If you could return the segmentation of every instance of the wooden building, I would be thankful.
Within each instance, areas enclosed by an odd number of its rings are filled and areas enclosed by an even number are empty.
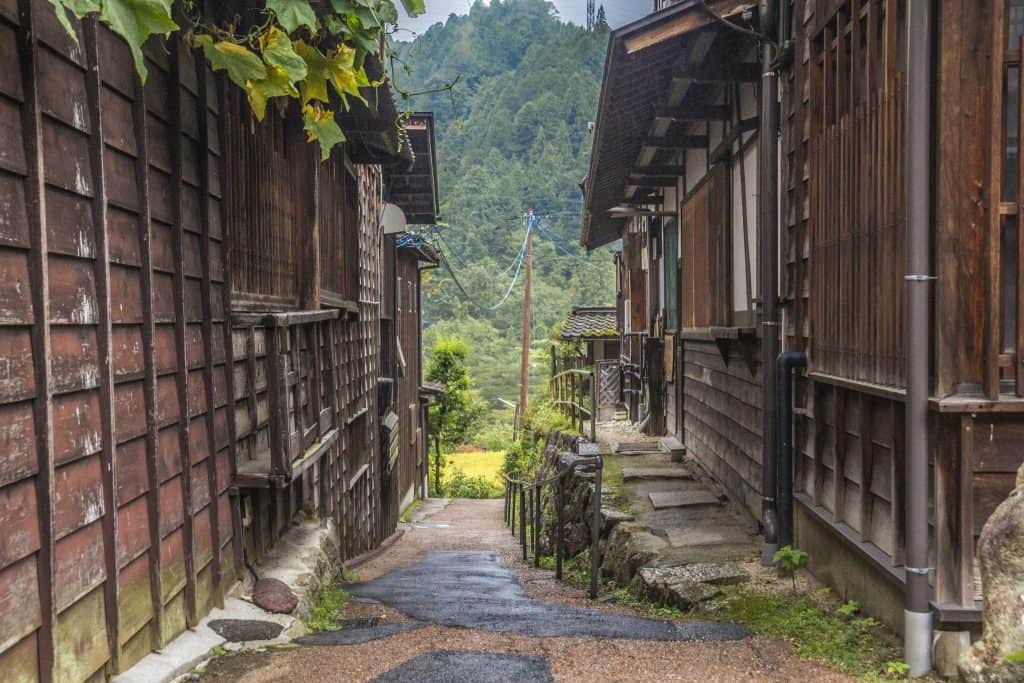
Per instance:
[[[781,350],[806,352],[807,367],[793,384],[794,470],[795,488],[796,543],[810,552],[810,569],[842,594],[900,630],[906,582],[907,506],[915,501],[905,477],[907,189],[907,3],[902,0],[794,0],[785,4],[791,48],[779,63],[782,93],[778,208],[779,297]],[[642,369],[641,405],[631,414],[676,437],[759,520],[762,514],[762,476],[764,372],[759,350],[776,328],[762,326],[765,261],[756,191],[766,178],[758,173],[759,77],[753,37],[725,26],[696,3],[684,0],[612,33],[586,191],[582,242],[591,248],[623,239],[617,261],[624,355]],[[928,583],[935,628],[956,631],[977,629],[981,605],[973,545],[986,518],[1011,489],[1024,455],[1019,442],[1024,429],[1020,270],[1019,129],[1024,2],[1017,0],[937,0],[932,40],[937,58],[927,89],[932,102],[931,177],[928,186],[930,272],[913,274],[917,282],[932,276],[927,345],[928,371]],[[756,28],[757,3],[722,0],[707,3],[716,13]]]
[[[294,522],[311,516],[336,529],[343,559],[373,548],[392,532],[397,512],[383,493],[388,476],[379,420],[382,294],[395,284],[381,279],[382,245],[379,219],[389,186],[407,183],[413,157],[387,88],[366,91],[368,103],[344,115],[349,141],[322,164],[294,118],[269,117],[258,125],[236,87],[227,85],[176,39],[146,48],[148,80],[140,83],[125,44],[96,21],[74,22],[78,43],[65,34],[47,0],[0,0],[0,289],[0,520],[0,664],[5,680],[96,681],[126,668],[198,622],[241,577],[244,562],[255,563]],[[434,169],[432,154],[416,164]]]

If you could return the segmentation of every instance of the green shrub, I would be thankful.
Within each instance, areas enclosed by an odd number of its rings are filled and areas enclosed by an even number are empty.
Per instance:
[[[349,602],[349,594],[338,586],[328,585],[323,587],[316,593],[316,605],[307,623],[307,627],[313,632],[334,630],[338,628],[338,621],[341,612]]]
[[[796,594],[796,582],[795,578],[798,570],[807,564],[809,557],[807,553],[791,546],[787,545],[774,553],[772,560],[778,571],[781,576],[791,578],[793,591]]]
[[[467,476],[462,470],[455,468],[444,485],[444,493],[446,497],[457,498],[487,499],[500,497],[503,492],[503,488],[491,479],[483,476]]]

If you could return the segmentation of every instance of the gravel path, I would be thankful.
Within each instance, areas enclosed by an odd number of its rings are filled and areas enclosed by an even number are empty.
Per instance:
[[[203,680],[254,683],[288,681],[311,683],[322,681],[418,681],[546,680],[567,681],[799,681],[846,681],[852,679],[794,657],[788,644],[776,638],[752,637],[728,641],[690,640],[683,642],[645,640],[599,637],[571,633],[534,637],[529,627],[513,632],[450,625],[467,622],[452,619],[420,627],[407,615],[383,604],[352,601],[343,618],[376,618],[381,625],[405,625],[370,641],[351,644],[307,646],[261,653],[248,653],[217,658],[209,666]],[[358,569],[357,579],[365,584],[354,591],[387,600],[389,596],[373,590],[400,576],[436,589],[438,605],[446,605],[446,592],[478,577],[465,575],[455,581],[430,581],[430,570],[443,571],[436,558],[447,556],[465,562],[466,558],[487,559],[503,593],[538,605],[541,613],[564,613],[563,605],[608,613],[594,615],[594,622],[615,623],[617,614],[635,619],[637,613],[627,608],[588,600],[584,591],[553,580],[553,572],[533,569],[520,562],[519,547],[502,523],[502,501],[455,501],[409,529],[394,546]],[[487,667],[487,674],[467,675],[475,667]],[[634,620],[633,625],[666,623],[654,620]],[[685,630],[696,622],[684,620],[677,623]],[[432,619],[421,611],[415,616]]]

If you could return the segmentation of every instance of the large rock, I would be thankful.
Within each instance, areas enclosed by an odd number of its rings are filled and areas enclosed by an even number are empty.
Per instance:
[[[721,591],[720,586],[741,583],[749,580],[749,573],[734,564],[699,563],[685,566],[669,567],[644,567],[639,570],[629,586],[633,592],[649,599],[687,610],[695,608],[701,603],[718,595]]]
[[[621,585],[627,585],[637,570],[651,562],[668,545],[665,540],[651,533],[645,525],[634,522],[622,522],[613,527],[604,549],[602,570],[604,574],[612,577]]]
[[[1024,465],[1018,471],[1016,488],[988,519],[982,530],[977,549],[977,555],[982,575],[983,593],[983,637],[975,643],[959,664],[961,680],[973,683],[999,683],[1024,680]]]
[[[264,578],[256,582],[253,589],[253,602],[261,608],[269,612],[275,613],[290,614],[296,607],[298,603],[298,598],[288,585],[278,579],[270,578]]]

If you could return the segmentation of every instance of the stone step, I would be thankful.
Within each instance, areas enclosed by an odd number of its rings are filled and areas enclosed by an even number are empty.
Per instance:
[[[693,609],[701,603],[718,595],[721,591],[720,586],[745,582],[750,578],[748,572],[731,563],[698,563],[684,566],[670,567],[644,567],[639,570],[633,580],[631,588],[649,598],[670,604],[682,609]]]
[[[714,494],[704,489],[695,489],[695,490],[652,492],[648,494],[649,501],[655,510],[667,508],[703,506],[714,505],[718,506],[722,504],[719,498]]]
[[[687,528],[670,528],[664,529],[664,536],[671,546],[677,547],[698,546],[728,545],[742,545],[752,543],[751,537],[739,528],[728,526],[719,526],[715,527]]]
[[[686,452],[686,448],[676,437],[664,437],[659,440],[659,445],[662,451],[669,454],[672,462],[677,463],[683,462]]]
[[[667,466],[663,467],[624,467],[622,470],[623,481],[644,480],[674,479],[677,480],[690,480],[694,479],[692,471],[686,467],[672,466]]]

